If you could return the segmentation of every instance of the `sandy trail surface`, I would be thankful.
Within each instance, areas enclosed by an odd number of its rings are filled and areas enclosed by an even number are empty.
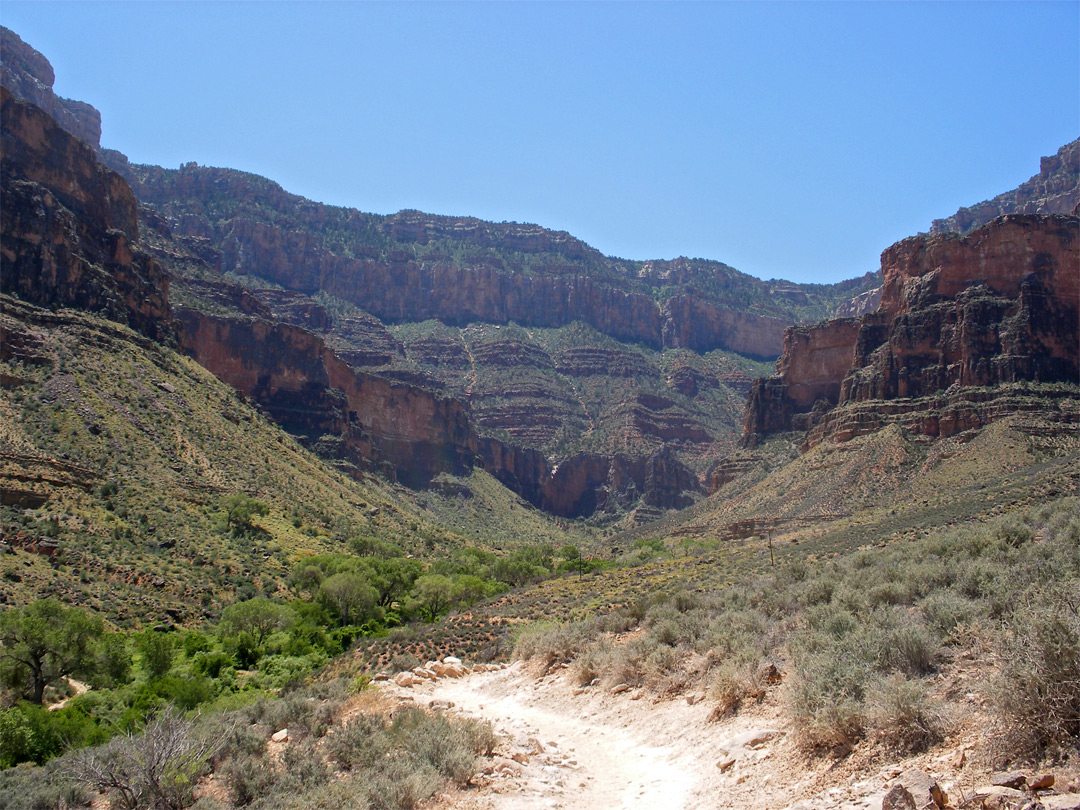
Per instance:
[[[505,738],[492,773],[480,780],[483,789],[450,805],[457,810],[549,810],[701,810],[719,808],[774,810],[792,805],[793,794],[809,786],[809,775],[786,760],[785,730],[776,726],[780,715],[768,706],[721,723],[710,723],[708,702],[679,700],[656,702],[632,690],[616,695],[596,686],[576,695],[564,672],[538,678],[519,663],[498,672],[476,673],[460,679],[444,679],[397,691],[423,705],[451,707],[455,711],[490,721]],[[868,806],[854,801],[851,808]]]

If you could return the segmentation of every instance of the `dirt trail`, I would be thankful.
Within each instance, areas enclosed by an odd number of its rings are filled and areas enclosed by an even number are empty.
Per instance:
[[[443,681],[433,690],[432,699],[453,702],[461,712],[487,719],[512,740],[512,748],[529,754],[528,767],[520,770],[525,779],[520,793],[502,796],[495,806],[515,810],[530,810],[542,808],[624,808],[628,810],[663,807],[675,810],[686,806],[686,800],[697,779],[675,762],[673,749],[647,743],[627,728],[595,718],[595,712],[567,712],[551,706],[528,687],[520,689],[521,674],[511,670],[454,681]]]
[[[784,730],[774,727],[780,718],[771,706],[721,723],[708,723],[709,706],[703,701],[691,706],[684,700],[655,703],[630,691],[617,696],[595,686],[575,696],[573,686],[561,673],[538,679],[519,664],[498,672],[478,673],[457,680],[443,679],[400,691],[422,704],[453,705],[453,710],[488,720],[510,740],[500,748],[503,754],[516,757],[521,764],[502,760],[482,791],[449,806],[457,810],[701,810],[717,808],[776,810],[791,805],[793,794],[810,787],[806,772],[787,760]],[[850,808],[869,806],[859,801]],[[731,760],[724,770],[717,766]]]
[[[89,690],[89,685],[71,678],[66,678],[73,690],[73,694],[48,706],[48,711],[54,711],[63,708],[71,698],[84,694]]]

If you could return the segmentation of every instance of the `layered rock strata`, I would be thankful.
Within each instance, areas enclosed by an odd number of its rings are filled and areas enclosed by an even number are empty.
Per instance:
[[[768,433],[790,430],[809,431],[804,449],[828,438],[841,439],[878,429],[890,421],[900,421],[913,431],[933,436],[946,436],[981,426],[1008,413],[1029,407],[1032,397],[1019,397],[1010,384],[1049,384],[1043,390],[1051,400],[1070,394],[1080,377],[1080,218],[1074,216],[1010,215],[999,218],[964,237],[954,234],[912,237],[894,245],[882,253],[883,292],[879,310],[858,319],[836,320],[810,327],[788,329],[776,376],[757,381],[749,394],[743,433],[749,445]]]
[[[967,233],[1001,215],[1014,213],[1047,214],[1075,214],[1080,203],[1080,138],[1060,148],[1055,155],[1041,158],[1039,173],[1015,189],[973,206],[960,208],[952,217],[936,220],[931,225],[930,234],[936,234],[952,232]]]
[[[168,300],[168,279],[158,265],[138,247],[137,204],[124,178],[99,163],[93,149],[67,132],[39,107],[14,97],[6,88],[0,88],[2,111],[2,212],[2,247],[0,251],[0,290],[45,307],[76,307],[127,323],[149,337],[160,339],[171,335],[171,312]]]

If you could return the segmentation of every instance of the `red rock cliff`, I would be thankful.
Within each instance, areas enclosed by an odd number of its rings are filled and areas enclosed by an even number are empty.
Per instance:
[[[883,293],[880,309],[857,320],[833,321],[806,329],[788,329],[776,376],[758,381],[751,391],[743,428],[747,443],[774,431],[814,429],[807,440],[810,445],[831,435],[854,435],[884,424],[881,414],[909,414],[905,421],[916,428],[938,436],[980,425],[1009,411],[1007,407],[968,408],[969,416],[944,427],[939,419],[919,419],[911,414],[938,404],[883,405],[898,400],[951,396],[978,403],[989,401],[960,393],[962,389],[1021,382],[1078,382],[1080,371],[1080,218],[1073,216],[1010,215],[999,218],[964,237],[955,234],[912,237],[882,252]],[[860,403],[858,416],[848,413]]]
[[[273,418],[287,430],[316,442],[325,437],[342,445],[336,451],[341,458],[366,465],[382,465],[404,483],[420,487],[440,472],[462,474],[471,468],[476,452],[476,438],[470,427],[467,410],[459,401],[353,370],[332,352],[318,336],[295,326],[261,319],[215,316],[185,307],[177,310],[182,347],[204,367],[266,408]]]
[[[168,302],[168,282],[165,273],[135,245],[138,234],[135,198],[124,179],[98,162],[93,149],[67,132],[39,107],[14,97],[6,88],[0,88],[2,108],[2,178],[3,190],[0,289],[38,305],[78,307],[124,322],[151,337],[160,338],[171,334],[171,313]]]

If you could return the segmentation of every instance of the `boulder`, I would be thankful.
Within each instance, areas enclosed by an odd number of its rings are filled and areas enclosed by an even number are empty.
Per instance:
[[[287,742],[289,739],[289,733],[288,728],[283,728],[275,732],[271,737],[272,742],[280,743]]]
[[[401,672],[394,676],[394,683],[401,687],[412,687],[417,682],[415,676],[410,672]]]
[[[1027,782],[1025,774],[1019,771],[993,773],[990,780],[992,786],[1000,786],[1018,789],[1023,788]]]
[[[911,793],[902,784],[895,784],[884,796],[882,802],[882,810],[917,810],[917,806]]]
[[[945,795],[934,778],[921,769],[913,768],[903,772],[897,779],[895,783],[906,789],[912,796],[917,810],[933,810],[933,808],[945,808],[947,800]]]

